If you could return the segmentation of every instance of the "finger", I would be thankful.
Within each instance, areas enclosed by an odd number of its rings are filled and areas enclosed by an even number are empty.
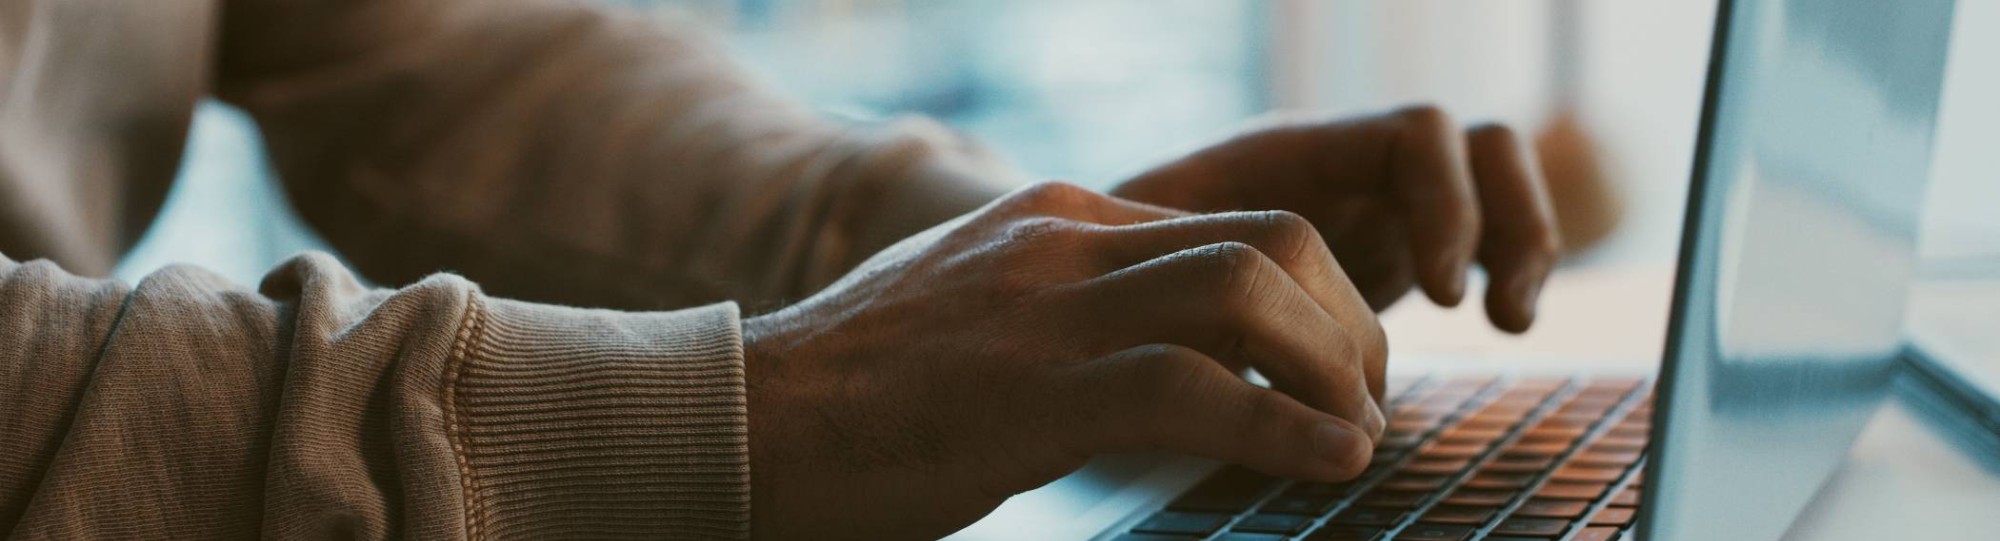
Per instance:
[[[1315,410],[1283,394],[1249,384],[1200,353],[1176,346],[1154,345],[1125,350],[1079,366],[1075,395],[1089,401],[1077,427],[1082,438],[1090,439],[1102,450],[1166,449],[1237,463],[1271,475],[1329,481],[1351,480],[1364,469],[1372,454],[1372,441],[1349,421]]]
[[[1490,279],[1485,300],[1489,318],[1498,328],[1516,333],[1525,331],[1534,321],[1537,296],[1559,256],[1560,241],[1552,204],[1536,160],[1512,130],[1500,125],[1484,125],[1470,131],[1467,136],[1473,170],[1484,217],[1478,256]]]
[[[1479,238],[1480,214],[1467,162],[1464,139],[1448,115],[1433,107],[1417,107],[1398,112],[1397,119],[1403,124],[1389,158],[1392,165],[1392,189],[1404,209],[1420,286],[1433,301],[1441,305],[1455,306],[1464,296],[1466,274]]]
[[[1058,217],[1088,223],[1111,226],[1126,225],[1188,215],[1187,212],[1136,202],[1099,193],[1071,184],[1059,182],[1043,182],[1030,185],[1004,196],[994,203],[1003,210],[1002,215],[1015,216],[1025,214]]]
[[[1386,423],[1367,381],[1365,366],[1382,361],[1366,357],[1381,355],[1379,326],[1370,315],[1363,327],[1349,328],[1328,315],[1280,266],[1247,243],[1225,242],[1172,253],[1082,284],[1081,309],[1069,313],[1084,313],[1107,341],[1100,345],[1111,350],[1152,343],[1168,343],[1189,347],[1221,359],[1239,361],[1252,366],[1303,403],[1351,421],[1375,438]]]
[[[1282,211],[1257,211],[1208,214],[1110,228],[1105,233],[1106,272],[1136,265],[1157,257],[1200,246],[1241,241],[1273,261],[1326,313],[1345,329],[1379,329],[1370,303],[1362,297],[1313,224],[1298,214]],[[1383,399],[1386,355],[1376,351],[1365,351],[1359,356],[1368,362],[1364,366],[1369,391],[1378,402]],[[1371,348],[1385,344],[1386,340],[1364,340],[1360,345]]]

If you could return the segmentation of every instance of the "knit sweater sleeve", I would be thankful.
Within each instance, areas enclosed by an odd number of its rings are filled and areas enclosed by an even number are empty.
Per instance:
[[[585,310],[492,298],[464,278],[439,274],[397,291],[366,288],[326,255],[307,254],[274,269],[254,292],[195,268],[171,267],[132,285],[75,277],[46,262],[15,263],[0,256],[0,434],[0,535],[12,538],[358,538],[467,539],[657,537],[730,539],[747,537],[749,503],[743,356],[737,308],[728,303],[668,312]]]
[[[880,248],[987,202],[1016,182],[1013,173],[991,154],[933,121],[910,118],[865,123],[835,122],[759,84],[726,50],[697,27],[590,3],[558,0],[298,0],[226,1],[218,44],[217,94],[254,115],[295,208],[363,275],[382,283],[406,283],[441,268],[452,269],[501,296],[562,304],[633,309],[676,307],[731,300],[757,310],[804,297]]]

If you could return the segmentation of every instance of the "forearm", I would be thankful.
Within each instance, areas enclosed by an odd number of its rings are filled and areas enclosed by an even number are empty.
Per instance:
[[[462,272],[498,294],[577,305],[638,308],[683,306],[728,299],[757,304],[802,296],[882,245],[990,199],[1005,182],[992,160],[934,124],[912,121],[859,127],[830,121],[758,85],[718,46],[692,30],[564,2],[466,2],[426,4],[339,3],[322,10],[238,2],[225,20],[221,93],[257,116],[293,200],[307,220],[364,273],[383,282],[404,283],[442,267]]]
[[[589,311],[492,299],[463,279],[441,275],[397,291],[364,289],[324,254],[294,259],[269,275],[258,292],[246,291],[196,269],[170,267],[133,286],[73,277],[46,263],[17,264],[0,257],[0,371],[0,451],[0,532],[9,537],[128,537],[134,532],[194,538],[397,536],[422,539],[598,536],[744,537],[748,522],[748,462],[740,330],[733,304],[659,314]]]

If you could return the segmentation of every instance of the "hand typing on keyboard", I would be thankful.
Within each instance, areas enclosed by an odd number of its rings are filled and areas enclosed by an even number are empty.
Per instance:
[[[1009,495],[1055,480],[1102,451],[1166,449],[1243,463],[1272,474],[1323,480],[1347,479],[1362,470],[1385,421],[1374,396],[1381,391],[1386,345],[1377,321],[1310,225],[1288,213],[1250,212],[1192,215],[1125,201],[1061,184],[1045,184],[1016,192],[974,213],[897,244],[827,290],[790,308],[745,322],[754,495],[762,517],[784,517],[755,527],[774,536],[825,538],[825,532],[855,532],[863,538],[940,536],[983,515]],[[1235,373],[1247,365],[1269,376],[1284,392],[1252,386]]]
[[[1524,332],[1533,321],[1540,288],[1558,259],[1561,244],[1554,214],[1539,167],[1510,128],[1488,124],[1462,132],[1444,112],[1421,105],[1383,114],[1330,122],[1289,122],[1250,132],[1161,166],[1115,188],[1113,195],[1153,204],[1198,211],[1249,209],[1292,211],[1312,220],[1357,288],[1379,312],[1404,295],[1414,282],[1439,304],[1456,306],[1463,294],[1467,267],[1476,260],[1490,276],[1484,307],[1494,326],[1512,332]]]
[[[1374,311],[1420,281],[1435,300],[1455,304],[1474,253],[1508,282],[1533,282],[1488,298],[1502,327],[1522,329],[1555,250],[1538,181],[1509,134],[1488,129],[1472,136],[1504,151],[1467,158],[1463,140],[1435,110],[1419,109],[1350,123],[1277,128],[1216,147],[1218,154],[1169,165],[1129,184],[1131,194],[1170,203],[1236,182],[1265,198],[1215,200],[1202,210],[1286,204],[1294,210],[1193,214],[1051,183],[1032,186],[889,247],[811,299],[744,322],[755,533],[770,538],[918,538],[944,535],[986,514],[1009,496],[1059,478],[1099,453],[1159,449],[1226,460],[1269,475],[1321,482],[1347,481],[1365,469],[1388,420],[1381,409],[1386,343]],[[1508,225],[1482,231],[1480,201],[1505,201]],[[1238,376],[1253,367],[1272,381],[1273,389],[1254,386]],[[1331,231],[1352,247],[1332,250],[1322,233]],[[1472,170],[1488,185],[1473,187]]]

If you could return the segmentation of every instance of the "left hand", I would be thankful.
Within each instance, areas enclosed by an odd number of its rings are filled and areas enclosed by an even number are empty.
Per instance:
[[[1113,196],[1190,211],[1285,210],[1304,216],[1317,228],[1359,292],[1377,312],[1386,308],[1417,284],[1439,305],[1455,306],[1464,296],[1466,275],[1474,257],[1490,276],[1484,303],[1490,320],[1499,329],[1519,333],[1531,326],[1540,289],[1558,259],[1561,243],[1547,190],[1533,154],[1513,131],[1501,125],[1482,125],[1462,132],[1448,115],[1433,106],[1416,106],[1380,115],[1328,122],[1289,123],[1252,131],[1155,168],[1112,189]]]

